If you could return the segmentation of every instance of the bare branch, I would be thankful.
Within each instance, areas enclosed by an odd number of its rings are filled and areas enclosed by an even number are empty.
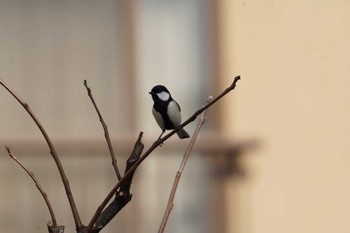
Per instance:
[[[1,80],[0,79],[0,84],[19,102],[31,117],[38,127],[45,139],[50,149],[50,153],[52,156],[55,162],[60,174],[62,181],[64,185],[65,191],[72,211],[73,217],[75,221],[76,228],[79,229],[83,227],[80,218],[74,199],[72,193],[69,183],[69,182],[66,176],[62,165],[54,147],[48,135],[43,127],[39,121],[30,108],[28,104],[21,99],[7,84]]]
[[[173,135],[180,129],[184,127],[196,119],[196,117],[215,103],[228,93],[233,90],[236,86],[237,81],[240,80],[240,75],[234,78],[233,83],[220,94],[209,103],[208,103],[198,110],[189,118],[179,126],[179,128],[172,131],[165,136],[159,140],[156,140],[151,146],[129,170],[123,176],[119,181],[108,194],[96,211],[89,224],[86,230],[86,233],[91,233],[93,227],[98,217],[109,201],[127,178],[129,176],[134,173],[137,168],[151,153],[155,149],[165,141]]]
[[[112,220],[115,215],[131,200],[132,196],[130,192],[131,185],[133,177],[135,170],[123,183],[120,188],[116,194],[115,198],[111,204],[107,207],[105,209],[98,218],[95,225],[96,228],[101,229],[108,224],[109,221]],[[126,164],[125,173],[132,167],[132,165],[136,163],[140,157],[144,147],[144,145],[141,140],[142,140],[143,132],[140,132],[138,139],[135,144],[133,151],[128,159]]]
[[[200,130],[205,122],[206,118],[206,113],[208,109],[206,109],[201,115],[200,121],[199,121],[195,131],[187,148],[180,166],[178,171],[177,171],[173,185],[166,209],[160,227],[158,231],[158,233],[163,233],[169,217],[174,205],[174,199],[178,185],[179,182],[184,169],[191,152]],[[212,99],[211,95],[208,99],[207,104],[208,102],[209,104]]]
[[[141,155],[144,148],[144,144],[142,142],[143,132],[140,132],[139,136],[135,144],[132,152],[127,162],[125,170],[125,173],[127,173],[132,167],[140,158]],[[130,191],[132,181],[135,170],[125,179],[125,180],[122,185],[121,185],[119,190],[120,192],[129,193]]]
[[[115,198],[103,211],[98,217],[95,224],[91,230],[92,233],[96,233],[100,232],[131,199],[133,195],[130,193],[130,189],[133,177],[134,172],[128,176],[123,183],[120,188],[116,193]],[[132,166],[138,161],[144,148],[142,141],[143,132],[140,132],[139,136],[134,146],[134,148],[130,156],[127,161],[125,172],[126,174]],[[81,232],[86,232],[85,230]]]
[[[99,119],[102,125],[104,130],[104,134],[107,142],[110,153],[111,159],[113,160],[111,161],[119,181],[121,178],[121,176],[118,167],[117,161],[114,153],[107,126],[101,114],[93,97],[91,89],[88,87],[87,82],[88,81],[84,80],[84,86],[86,87],[88,94],[88,95],[90,98],[99,117]]]
[[[56,229],[57,227],[57,223],[54,212],[51,205],[46,193],[45,193],[40,184],[33,173],[28,170],[16,157],[11,151],[10,148],[5,146],[9,156],[27,173],[34,182],[37,188],[41,194],[45,201],[48,208],[49,212],[51,216],[51,220],[50,229]]]

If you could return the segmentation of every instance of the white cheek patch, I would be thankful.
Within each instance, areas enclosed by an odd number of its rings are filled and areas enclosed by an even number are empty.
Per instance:
[[[157,93],[157,97],[158,96],[160,100],[164,101],[168,101],[170,97],[169,93],[163,91],[159,93]]]

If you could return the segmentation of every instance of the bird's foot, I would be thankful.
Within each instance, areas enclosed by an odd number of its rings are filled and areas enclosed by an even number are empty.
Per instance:
[[[161,142],[161,137],[159,137],[156,142],[158,143],[161,148],[163,144],[163,142]]]

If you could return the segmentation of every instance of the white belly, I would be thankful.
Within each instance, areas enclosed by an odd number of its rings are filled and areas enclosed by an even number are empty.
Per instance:
[[[152,108],[152,112],[155,119],[160,128],[163,130],[165,129],[164,123],[162,118],[161,114],[157,112],[154,108]]]
[[[175,101],[173,101],[169,103],[168,108],[168,112],[167,112],[170,119],[176,128],[177,127],[181,124],[182,119],[181,114],[181,113],[180,109],[178,105]]]

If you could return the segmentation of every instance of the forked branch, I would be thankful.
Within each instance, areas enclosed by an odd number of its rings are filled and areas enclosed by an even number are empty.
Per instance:
[[[132,195],[130,192],[134,171],[125,180],[118,191],[116,192],[114,200],[106,207],[98,217],[95,224],[91,230],[92,233],[97,233],[101,231],[122,209],[131,199]],[[140,132],[138,139],[135,143],[134,148],[128,159],[126,164],[125,173],[127,173],[132,166],[138,161],[144,148],[142,141],[143,132]],[[87,228],[85,228],[78,232],[78,233],[82,232],[83,233],[87,232]]]
[[[51,217],[51,221],[48,222],[48,227],[50,232],[56,233],[60,233],[64,231],[64,226],[57,226],[57,223],[55,215],[50,202],[47,195],[36,178],[34,174],[27,169],[17,158],[11,151],[10,148],[5,146],[9,156],[28,174],[35,184],[37,188],[41,194],[47,206]]]
[[[130,190],[133,178],[134,171],[131,175],[129,175],[116,194],[114,200],[104,210],[100,215],[97,220],[94,228],[97,229],[92,232],[96,233],[99,232],[102,228],[106,226],[110,220],[112,220],[117,213],[131,200],[132,196]],[[142,141],[143,132],[140,132],[139,136],[135,144],[132,152],[126,163],[125,173],[129,171],[129,170],[139,159],[144,148]]]
[[[131,199],[130,188],[133,175],[138,166],[159,146],[178,131],[196,119],[198,115],[203,114],[200,122],[186,152],[173,188],[165,215],[165,223],[160,226],[164,228],[172,207],[172,201],[174,197],[177,185],[186,162],[201,126],[203,125],[205,118],[204,111],[205,111],[228,93],[234,89],[238,80],[240,80],[240,76],[237,76],[229,87],[225,89],[222,93],[199,109],[176,129],[172,131],[159,140],[157,140],[141,155],[143,149],[143,145],[141,141],[142,137],[142,131],[135,145],[134,150],[127,162],[127,166],[124,175],[121,177],[111,143],[107,127],[99,111],[86,81],[84,82],[85,87],[99,117],[105,133],[105,137],[109,148],[112,159],[112,163],[119,180],[97,209],[88,226],[86,228],[81,221],[74,200],[69,183],[61,163],[54,147],[51,141],[43,127],[26,102],[21,99],[7,84],[0,80],[0,84],[19,102],[31,117],[38,127],[45,139],[50,149],[50,153],[54,160],[59,171],[70,205],[75,223],[77,232],[92,233],[98,233]],[[56,233],[62,233],[64,228],[63,226],[56,227],[57,223],[50,204],[44,197],[44,198],[47,203],[52,219],[48,224],[49,232]],[[47,195],[42,190],[34,175],[25,168],[12,154],[9,148],[6,148],[9,154],[31,177],[36,184],[43,197]],[[105,207],[114,195],[116,195],[115,199],[106,209]]]
[[[74,200],[70,186],[64,170],[57,153],[48,135],[36,116],[34,114],[27,103],[22,100],[6,83],[1,80],[0,79],[0,84],[19,102],[31,117],[38,127],[45,139],[50,149],[50,153],[52,156],[55,162],[60,174],[65,190],[72,212],[76,227],[78,229],[82,228],[82,225],[78,211]]]
[[[198,110],[189,118],[180,125],[179,128],[172,131],[165,136],[159,140],[156,140],[149,148],[132,167],[127,171],[119,181],[112,189],[97,209],[88,226],[85,233],[91,233],[94,225],[99,216],[107,204],[113,196],[125,181],[127,177],[134,173],[137,168],[156,148],[173,135],[180,129],[184,127],[196,119],[197,116],[214,104],[232,90],[236,87],[236,83],[240,80],[240,76],[237,76],[229,87],[224,90],[224,91],[211,101]]]

